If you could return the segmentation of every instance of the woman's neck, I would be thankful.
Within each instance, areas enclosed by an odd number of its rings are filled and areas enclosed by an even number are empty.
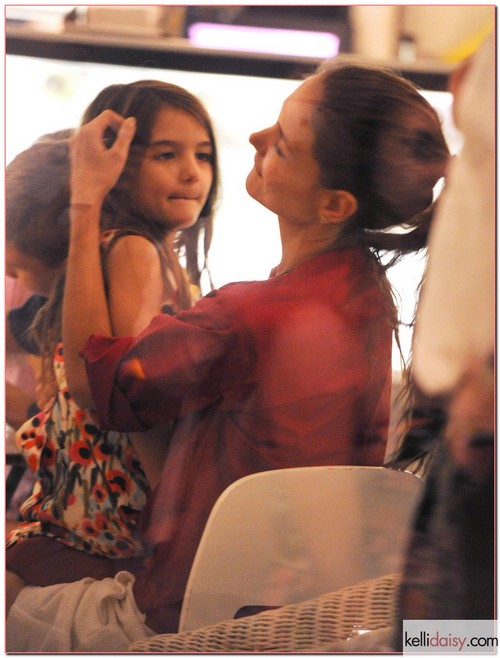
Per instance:
[[[352,240],[345,240],[342,236],[342,225],[320,224],[291,225],[283,221],[279,221],[282,246],[282,259],[275,271],[276,275],[283,274],[292,270],[296,267],[320,254],[345,248],[353,244]]]

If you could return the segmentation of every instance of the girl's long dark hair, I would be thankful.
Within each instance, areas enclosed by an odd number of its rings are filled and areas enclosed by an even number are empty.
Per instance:
[[[176,280],[178,309],[188,309],[192,304],[191,283],[199,287],[202,272],[207,269],[207,258],[212,237],[213,217],[219,186],[218,156],[213,128],[209,115],[198,99],[182,88],[168,83],[153,80],[106,87],[86,109],[82,123],[88,123],[105,109],[111,109],[125,117],[136,116],[137,128],[125,169],[117,184],[109,193],[103,205],[100,228],[136,233],[146,237],[157,247],[166,281],[167,271],[171,270]],[[165,239],[169,229],[144,216],[135,206],[128,194],[129,181],[134,177],[149,139],[158,112],[165,107],[180,109],[194,117],[206,130],[211,141],[213,179],[207,200],[198,220],[194,226],[177,232],[172,250]],[[22,252],[39,259],[50,267],[60,267],[67,257],[69,242],[69,138],[74,131],[69,130],[42,137],[36,144],[17,156],[7,168],[6,183],[6,239],[10,241]],[[64,293],[64,273],[55,283],[49,298],[37,315],[31,328],[31,333],[39,347],[42,358],[42,377],[52,377],[52,361],[55,347],[62,339],[62,305]],[[180,264],[179,257],[185,260],[187,276]],[[201,263],[199,256],[200,246],[203,252]]]
[[[136,133],[131,145],[129,157],[123,173],[118,182],[108,195],[103,206],[102,228],[135,228],[165,251],[164,255],[167,265],[176,276],[181,308],[188,308],[191,304],[189,283],[199,286],[202,272],[208,270],[208,255],[213,233],[213,219],[220,183],[217,147],[211,120],[206,110],[197,98],[181,87],[157,80],[141,80],[128,84],[111,85],[100,92],[84,113],[82,124],[88,123],[106,109],[111,109],[124,117],[135,116],[137,123]],[[159,111],[165,108],[179,109],[189,114],[199,122],[207,132],[211,143],[213,180],[206,203],[196,223],[191,227],[178,231],[175,236],[174,253],[165,248],[164,238],[168,230],[165,226],[156,224],[139,212],[128,195],[130,184],[138,169],[145,147],[149,144],[154,123]],[[181,274],[178,257],[184,259],[189,281]],[[200,247],[203,251],[200,263]]]

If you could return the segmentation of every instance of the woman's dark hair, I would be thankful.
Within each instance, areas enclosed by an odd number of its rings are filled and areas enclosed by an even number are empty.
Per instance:
[[[425,247],[434,207],[433,189],[438,181],[444,177],[449,153],[437,113],[412,83],[391,71],[362,63],[347,56],[325,62],[317,71],[323,82],[323,98],[314,114],[313,127],[315,134],[315,156],[321,168],[323,187],[347,190],[355,196],[358,206],[356,213],[347,220],[344,231],[355,233],[376,251],[393,251],[397,256]]]
[[[345,221],[340,241],[364,243],[380,264],[380,285],[386,294],[387,312],[399,346],[399,323],[393,290],[383,273],[405,254],[418,251],[425,247],[435,206],[434,187],[445,174],[449,156],[449,151],[437,113],[412,83],[392,71],[365,63],[352,56],[341,56],[320,65],[317,72],[323,84],[323,96],[313,115],[314,155],[320,167],[321,184],[328,189],[347,190],[357,199],[357,210]]]
[[[411,363],[403,374],[399,391],[395,397],[393,412],[396,416],[396,422],[394,426],[392,441],[394,447],[392,453],[386,456],[385,467],[401,470],[411,470],[421,476],[425,476],[435,447],[442,436],[448,419],[447,412],[449,401],[449,395],[430,396],[425,394],[415,383],[412,374]]]
[[[160,246],[167,230],[165,227],[151,222],[149,218],[142,216],[134,206],[128,194],[131,179],[135,176],[144,152],[145,147],[149,144],[154,124],[158,113],[165,108],[179,109],[191,115],[207,132],[211,143],[213,179],[207,200],[198,220],[192,227],[179,231],[176,237],[176,251],[185,258],[187,272],[191,283],[199,285],[202,271],[207,267],[207,257],[213,233],[213,215],[219,187],[218,155],[212,123],[207,111],[197,98],[183,88],[173,84],[155,80],[141,80],[132,83],[111,85],[100,92],[84,113],[82,124],[88,123],[106,109],[110,109],[125,117],[134,116],[136,120],[136,132],[130,148],[130,154],[123,173],[118,182],[108,195],[103,206],[102,228],[136,228],[143,233],[149,233],[149,237]],[[177,255],[166,252],[167,267],[179,275]],[[181,307],[188,308],[190,304],[189,289],[184,284],[184,290],[180,289]],[[203,266],[199,265],[198,248],[203,240]],[[179,282],[182,288],[182,277],[178,275]]]

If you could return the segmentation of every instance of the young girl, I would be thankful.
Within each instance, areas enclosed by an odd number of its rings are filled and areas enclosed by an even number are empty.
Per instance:
[[[120,173],[120,162],[134,133],[133,121],[112,117],[119,135],[109,154],[98,147],[107,122],[95,124],[93,159],[86,156],[80,141],[73,152],[71,188],[71,238],[63,333],[70,335],[75,356],[81,349],[101,423],[108,427],[137,430],[171,419],[176,421],[161,481],[148,505],[149,536],[154,552],[138,575],[95,584],[79,583],[82,602],[97,592],[97,584],[116,599],[115,612],[124,597],[141,611],[120,616],[116,626],[129,629],[135,619],[141,627],[134,636],[176,631],[186,582],[205,523],[217,497],[230,483],[248,474],[271,469],[310,465],[354,464],[379,465],[383,462],[389,417],[392,339],[396,313],[377,250],[396,249],[396,254],[424,246],[436,182],[443,176],[449,155],[436,112],[409,82],[384,70],[363,66],[338,58],[301,84],[284,104],[277,124],[249,138],[256,150],[255,164],[246,181],[249,194],[278,216],[282,243],[282,258],[269,280],[230,284],[206,296],[191,309],[175,317],[157,316],[140,336],[115,338],[103,320],[104,292],[96,295],[93,275],[99,264],[97,248],[82,250],[98,233],[96,206]],[[55,613],[75,591],[59,585],[50,592],[51,599],[36,591],[20,595],[9,616],[12,632],[23,614]],[[79,613],[69,620],[64,637],[69,638],[81,619]],[[77,323],[73,312],[77,296],[85,301]],[[131,640],[127,629],[122,646]]]
[[[65,262],[68,254],[68,201],[69,153],[67,141],[39,143],[18,156],[7,170],[7,262],[9,273],[49,298],[37,314],[32,328],[45,361],[44,380],[55,380],[55,393],[39,414],[25,423],[17,433],[17,442],[36,477],[33,492],[22,508],[24,522],[8,536],[7,568],[27,583],[45,585],[76,580],[84,576],[102,577],[125,568],[136,570],[144,552],[137,531],[138,518],[165,453],[166,437],[159,446],[148,436],[152,459],[139,463],[142,436],[102,430],[88,409],[77,406],[67,386],[61,332],[61,320]],[[137,138],[131,145],[122,178],[105,197],[99,217],[100,225],[96,245],[103,261],[98,274],[106,288],[106,317],[115,336],[140,331],[155,314],[189,308],[193,300],[189,281],[178,262],[179,245],[184,245],[191,280],[198,285],[200,273],[197,260],[198,234],[204,229],[209,236],[217,182],[217,158],[211,121],[198,100],[177,86],[153,80],[105,88],[88,109],[83,120],[87,123],[107,105],[127,114],[127,107],[137,118]],[[194,236],[177,237],[189,229]],[[168,204],[168,194],[176,199]]]

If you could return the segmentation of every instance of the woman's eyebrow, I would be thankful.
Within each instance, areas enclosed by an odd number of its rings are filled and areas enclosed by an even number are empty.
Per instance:
[[[286,138],[281,125],[279,121],[277,121],[277,124],[279,132],[280,137],[285,144],[285,145],[289,146],[288,142],[287,138]]]

